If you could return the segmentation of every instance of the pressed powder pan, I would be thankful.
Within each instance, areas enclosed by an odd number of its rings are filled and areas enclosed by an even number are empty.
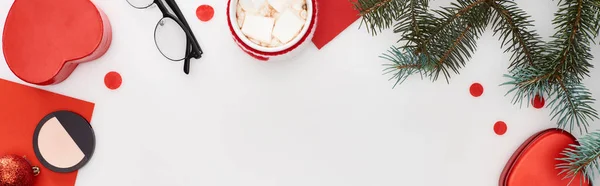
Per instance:
[[[93,154],[95,147],[95,137],[93,129],[87,120],[78,114],[68,111],[58,111],[47,115],[40,121],[34,132],[33,143],[35,153],[39,161],[47,168],[55,172],[60,172],[64,173],[76,171],[85,165],[89,161]]]

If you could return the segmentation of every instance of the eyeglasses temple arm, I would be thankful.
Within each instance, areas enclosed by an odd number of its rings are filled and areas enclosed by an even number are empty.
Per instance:
[[[192,49],[194,50],[198,50],[196,51],[199,59],[202,53],[203,55],[203,52],[196,39],[195,36],[191,30],[191,28],[187,22],[176,2],[173,0],[165,0],[166,3],[170,6],[171,6],[171,9],[180,20],[183,25],[182,24],[183,29],[187,30],[187,33],[188,31],[192,41]]]
[[[186,43],[186,53],[184,61],[184,66],[183,70],[185,74],[189,74],[190,72],[190,61],[192,57],[193,50],[190,50],[190,43],[189,39]]]

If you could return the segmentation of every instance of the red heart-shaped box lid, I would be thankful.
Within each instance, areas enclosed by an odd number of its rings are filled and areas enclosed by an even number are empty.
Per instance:
[[[107,17],[89,0],[15,0],[9,12],[5,23],[3,35],[3,50],[6,61],[12,72],[23,81],[39,85],[47,85],[59,83],[68,77],[78,64],[98,58],[106,52],[110,44],[111,38],[111,30]]]
[[[565,175],[559,175],[561,170],[555,167],[562,161],[556,159],[563,157],[561,153],[572,144],[577,144],[576,139],[569,133],[563,130],[557,129],[548,129],[534,135],[524,142],[513,155],[502,172],[499,183],[500,186],[567,186],[572,178],[567,178],[563,179]],[[579,186],[582,174],[578,174],[574,179],[570,185],[573,186]],[[584,183],[580,186],[591,186],[591,183]]]

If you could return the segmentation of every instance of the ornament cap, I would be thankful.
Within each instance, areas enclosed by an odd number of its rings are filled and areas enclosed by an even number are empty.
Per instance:
[[[38,176],[40,174],[41,170],[38,166],[33,166],[32,168],[34,176]]]

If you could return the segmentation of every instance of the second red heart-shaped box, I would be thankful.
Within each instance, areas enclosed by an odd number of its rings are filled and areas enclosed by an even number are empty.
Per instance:
[[[537,133],[532,136],[523,143],[512,156],[506,165],[501,175],[499,182],[499,186],[569,186],[571,178],[563,179],[565,175],[559,175],[561,170],[556,168],[556,165],[560,163],[561,153],[572,144],[577,144],[576,138],[566,131],[558,129],[548,129]],[[579,181],[583,175],[577,174],[570,186],[591,186],[591,183],[584,183],[580,185]]]

